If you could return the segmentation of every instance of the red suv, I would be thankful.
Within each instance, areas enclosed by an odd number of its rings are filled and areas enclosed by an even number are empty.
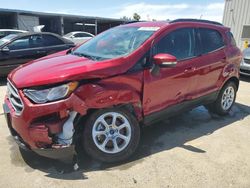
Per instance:
[[[134,153],[139,143],[141,127],[204,104],[209,110],[222,116],[229,112],[234,103],[239,84],[239,68],[242,55],[240,51],[235,45],[230,29],[218,23],[204,20],[191,20],[187,19],[168,22],[141,22],[118,26],[100,34],[82,45],[73,49],[54,54],[29,63],[14,70],[8,77],[8,91],[5,101],[4,108],[11,133],[22,148],[30,149],[41,155],[53,158],[62,158],[74,154],[74,146],[81,144],[86,152],[94,158],[106,162],[116,162],[126,159]]]

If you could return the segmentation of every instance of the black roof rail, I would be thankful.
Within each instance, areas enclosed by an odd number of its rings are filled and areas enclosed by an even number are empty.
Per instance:
[[[219,23],[219,22],[207,20],[197,19],[175,19],[177,20],[173,20],[168,23],[172,23],[185,22],[197,22],[204,23],[213,24],[221,26],[223,26],[223,24]]]

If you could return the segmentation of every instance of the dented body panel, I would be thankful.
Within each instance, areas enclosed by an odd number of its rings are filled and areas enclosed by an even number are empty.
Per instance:
[[[238,80],[239,76],[239,64],[241,57],[240,51],[226,42],[226,47],[210,54],[203,55],[180,61],[174,68],[159,68],[156,75],[151,72],[155,67],[152,61],[151,50],[153,47],[163,36],[176,29],[184,27],[192,27],[197,28],[200,26],[218,29],[227,41],[225,34],[228,30],[227,28],[204,23],[177,23],[171,24],[164,22],[150,22],[148,23],[135,23],[124,27],[136,26],[139,27],[159,27],[160,29],[156,32],[137,49],[132,53],[126,56],[117,58],[100,61],[96,61],[83,57],[68,54],[68,51],[64,51],[45,57],[22,66],[13,71],[8,77],[9,80],[17,90],[23,104],[23,108],[21,113],[17,115],[7,95],[5,99],[5,103],[10,110],[7,120],[12,133],[16,136],[20,137],[22,142],[29,148],[44,156],[49,156],[48,152],[55,157],[54,151],[61,149],[65,151],[72,151],[73,140],[64,144],[57,141],[58,137],[66,138],[65,133],[63,136],[64,127],[68,123],[75,123],[76,115],[68,122],[71,117],[70,114],[73,112],[82,117],[87,115],[90,110],[94,110],[126,105],[131,106],[131,111],[139,122],[143,122],[145,117],[186,101],[196,100],[203,96],[219,91],[228,80],[233,78]],[[71,94],[65,98],[57,101],[40,104],[36,104],[25,96],[23,90],[27,88],[34,88],[40,86],[48,86],[63,83],[67,83],[71,81],[77,81],[79,84],[76,90]],[[149,54],[149,58],[144,61],[149,61],[149,66],[141,68],[134,68],[145,56],[145,54]],[[74,130],[72,128],[70,136],[73,135]]]

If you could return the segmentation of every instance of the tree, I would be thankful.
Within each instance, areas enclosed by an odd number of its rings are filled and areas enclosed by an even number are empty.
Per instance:
[[[141,17],[139,14],[135,13],[133,15],[133,19],[137,21],[138,21],[142,18]]]
[[[126,21],[131,21],[132,19],[130,17],[124,16],[120,19],[122,19]]]

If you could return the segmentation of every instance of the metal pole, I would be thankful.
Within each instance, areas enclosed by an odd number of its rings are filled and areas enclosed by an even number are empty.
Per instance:
[[[63,37],[64,33],[64,19],[61,15],[60,20],[60,33]]]
[[[98,31],[98,23],[96,18],[95,20],[95,35],[97,35]]]

